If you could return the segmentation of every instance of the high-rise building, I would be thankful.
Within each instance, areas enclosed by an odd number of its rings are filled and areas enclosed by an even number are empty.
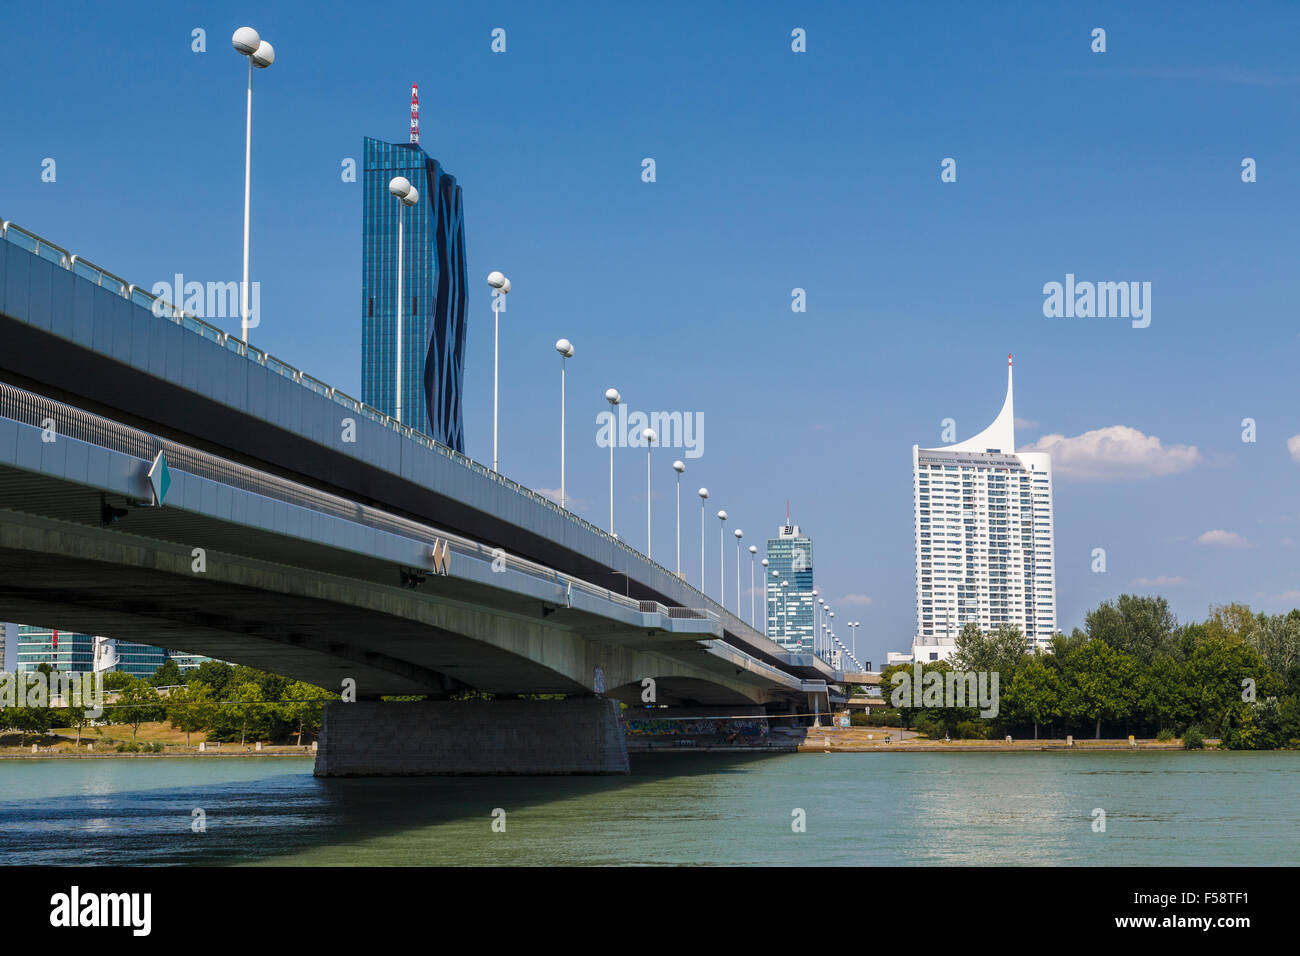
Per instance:
[[[1019,627],[1029,646],[1047,646],[1056,630],[1052,477],[1049,454],[1014,452],[1014,418],[1011,359],[1009,355],[1005,403],[993,424],[972,438],[934,450],[913,446],[917,617],[912,659],[920,661],[943,660],[952,655],[957,635],[965,623],[974,622],[986,633],[1006,624]]]
[[[21,672],[34,672],[44,663],[56,671],[78,673],[122,671],[143,679],[152,677],[157,669],[168,660],[169,652],[161,647],[44,627],[24,625],[9,625],[9,632],[16,635],[17,652],[14,670]]]
[[[813,555],[812,540],[795,525],[791,524],[787,515],[787,522],[779,528],[777,537],[767,540],[767,556],[768,562],[766,588],[767,635],[788,649],[811,654],[815,647]],[[789,582],[783,589],[782,582]]]
[[[73,673],[93,673],[95,669],[95,639],[93,635],[28,625],[18,625],[18,649],[16,667],[17,672],[34,672],[43,664],[47,664],[54,670]]]
[[[467,283],[461,188],[417,142],[390,143],[367,137],[363,140],[362,308],[362,401],[393,417],[397,417],[397,275],[398,217],[402,216],[401,421],[458,451],[464,451],[462,392],[466,322]],[[418,201],[409,207],[389,192],[390,180],[402,175],[419,191]]]

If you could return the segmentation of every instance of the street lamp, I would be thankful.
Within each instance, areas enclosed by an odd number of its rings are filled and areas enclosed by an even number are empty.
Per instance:
[[[641,437],[646,442],[647,452],[647,546],[646,553],[647,557],[651,557],[651,447],[657,438],[656,432],[651,428],[647,427],[642,430]]]
[[[752,545],[748,549],[751,555],[751,627],[756,629],[755,606],[755,585],[754,581],[755,567],[755,557],[758,550],[756,546]]]
[[[736,570],[737,583],[736,588],[737,603],[736,606],[736,615],[739,619],[740,603],[740,584],[741,578],[740,569],[741,547],[741,539],[743,539],[743,530],[736,528],[733,533],[736,539],[736,551],[737,555]]]
[[[814,626],[813,630],[814,644],[814,651],[816,648],[818,640],[818,636],[816,628]],[[818,599],[818,591],[815,587],[811,592],[813,599]]]
[[[678,577],[682,577],[680,564],[681,554],[681,529],[680,525],[681,515],[681,476],[685,469],[685,463],[680,460],[675,460],[672,466],[676,474],[676,572]]]
[[[851,622],[847,625],[851,628],[851,645],[853,657],[856,661],[856,632],[861,622]]]
[[[403,225],[405,208],[415,205],[420,197],[418,191],[405,177],[397,176],[389,181],[389,192],[400,201],[398,208],[398,220],[396,316],[395,341],[395,390],[394,417],[400,423],[402,419],[403,395],[403,249]]]
[[[718,510],[717,515],[720,522],[720,602],[725,611],[725,522],[728,516],[725,510]]]
[[[492,309],[494,313],[494,401],[493,420],[494,424],[493,439],[493,472],[499,472],[498,445],[499,352],[499,314],[505,307],[505,297],[511,290],[511,281],[499,271],[492,271],[487,278],[488,285],[494,290],[492,297]]]
[[[698,490],[698,494],[701,499],[701,548],[700,589],[702,594],[705,589],[705,503],[709,496],[708,488],[702,487]]]
[[[555,349],[561,356],[561,499],[560,503],[563,510],[566,506],[565,444],[566,427],[565,422],[566,407],[565,390],[565,368],[566,360],[574,355],[574,347],[569,340],[562,338],[555,343]]]
[[[614,535],[614,445],[616,444],[615,429],[611,423],[610,436],[610,467],[609,472],[610,480],[609,484],[610,492],[610,513],[609,526],[610,534]],[[605,391],[605,399],[611,406],[611,417],[615,418],[613,408],[621,403],[621,396],[617,389],[611,387]]]
[[[243,284],[241,292],[241,320],[242,340],[247,346],[249,322],[250,219],[251,179],[251,112],[253,67],[265,69],[274,62],[275,50],[270,43],[262,40],[256,30],[250,27],[242,27],[233,32],[232,43],[234,49],[249,59],[249,67],[247,93],[243,249]]]
[[[833,625],[833,620],[835,615],[833,611],[828,609],[828,613],[830,620],[828,627],[828,634],[833,638],[834,634]]]
[[[769,561],[766,557],[761,559],[760,563],[764,570],[765,590],[765,622],[763,632],[765,636],[769,636],[767,632],[768,616],[768,586],[766,578],[769,565]],[[775,616],[773,611],[773,617]]]
[[[817,636],[817,640],[821,641],[823,638],[825,615],[826,608],[824,599],[819,597],[817,600],[818,607],[816,617],[817,626],[815,632]]]

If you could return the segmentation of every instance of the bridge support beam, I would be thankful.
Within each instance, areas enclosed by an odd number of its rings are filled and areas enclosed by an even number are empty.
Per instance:
[[[562,700],[538,700],[399,702],[327,702],[314,771],[316,776],[488,775],[628,774],[628,756],[616,701],[598,698],[573,698]]]

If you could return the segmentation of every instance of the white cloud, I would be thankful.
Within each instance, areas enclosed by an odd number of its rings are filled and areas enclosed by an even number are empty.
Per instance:
[[[565,504],[565,508],[570,511],[575,511],[587,508],[587,502],[583,499],[577,498],[571,494],[566,496]],[[556,488],[537,488],[532,490],[558,504],[560,501],[560,489]]]
[[[1300,433],[1291,437],[1287,441],[1287,447],[1293,461],[1300,463]]]
[[[1040,424],[1038,421],[1030,420],[1017,417],[1014,420],[1014,424],[1016,428],[1033,429],[1037,429]]]
[[[1177,444],[1165,446],[1157,436],[1148,436],[1130,426],[1114,425],[1070,437],[1057,434],[1046,435],[1019,450],[1022,452],[1045,452],[1051,455],[1054,474],[1080,480],[1142,479],[1178,473],[1189,469],[1203,459],[1197,447]]]
[[[1249,543],[1247,539],[1237,533],[1219,529],[1204,532],[1196,540],[1203,544],[1237,548],[1249,547]]]
[[[1140,577],[1135,579],[1130,583],[1134,586],[1145,587],[1155,587],[1180,585],[1186,583],[1186,578],[1179,576],[1160,575],[1153,578]]]
[[[836,600],[831,602],[832,606],[840,605],[857,606],[868,606],[873,604],[873,599],[866,595],[853,593],[844,596]]]

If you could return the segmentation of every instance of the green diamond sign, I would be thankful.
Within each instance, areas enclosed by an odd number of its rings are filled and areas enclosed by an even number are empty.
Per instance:
[[[148,475],[154,494],[154,502],[156,506],[162,505],[171,483],[170,473],[165,458],[164,453],[160,451],[149,470]]]

